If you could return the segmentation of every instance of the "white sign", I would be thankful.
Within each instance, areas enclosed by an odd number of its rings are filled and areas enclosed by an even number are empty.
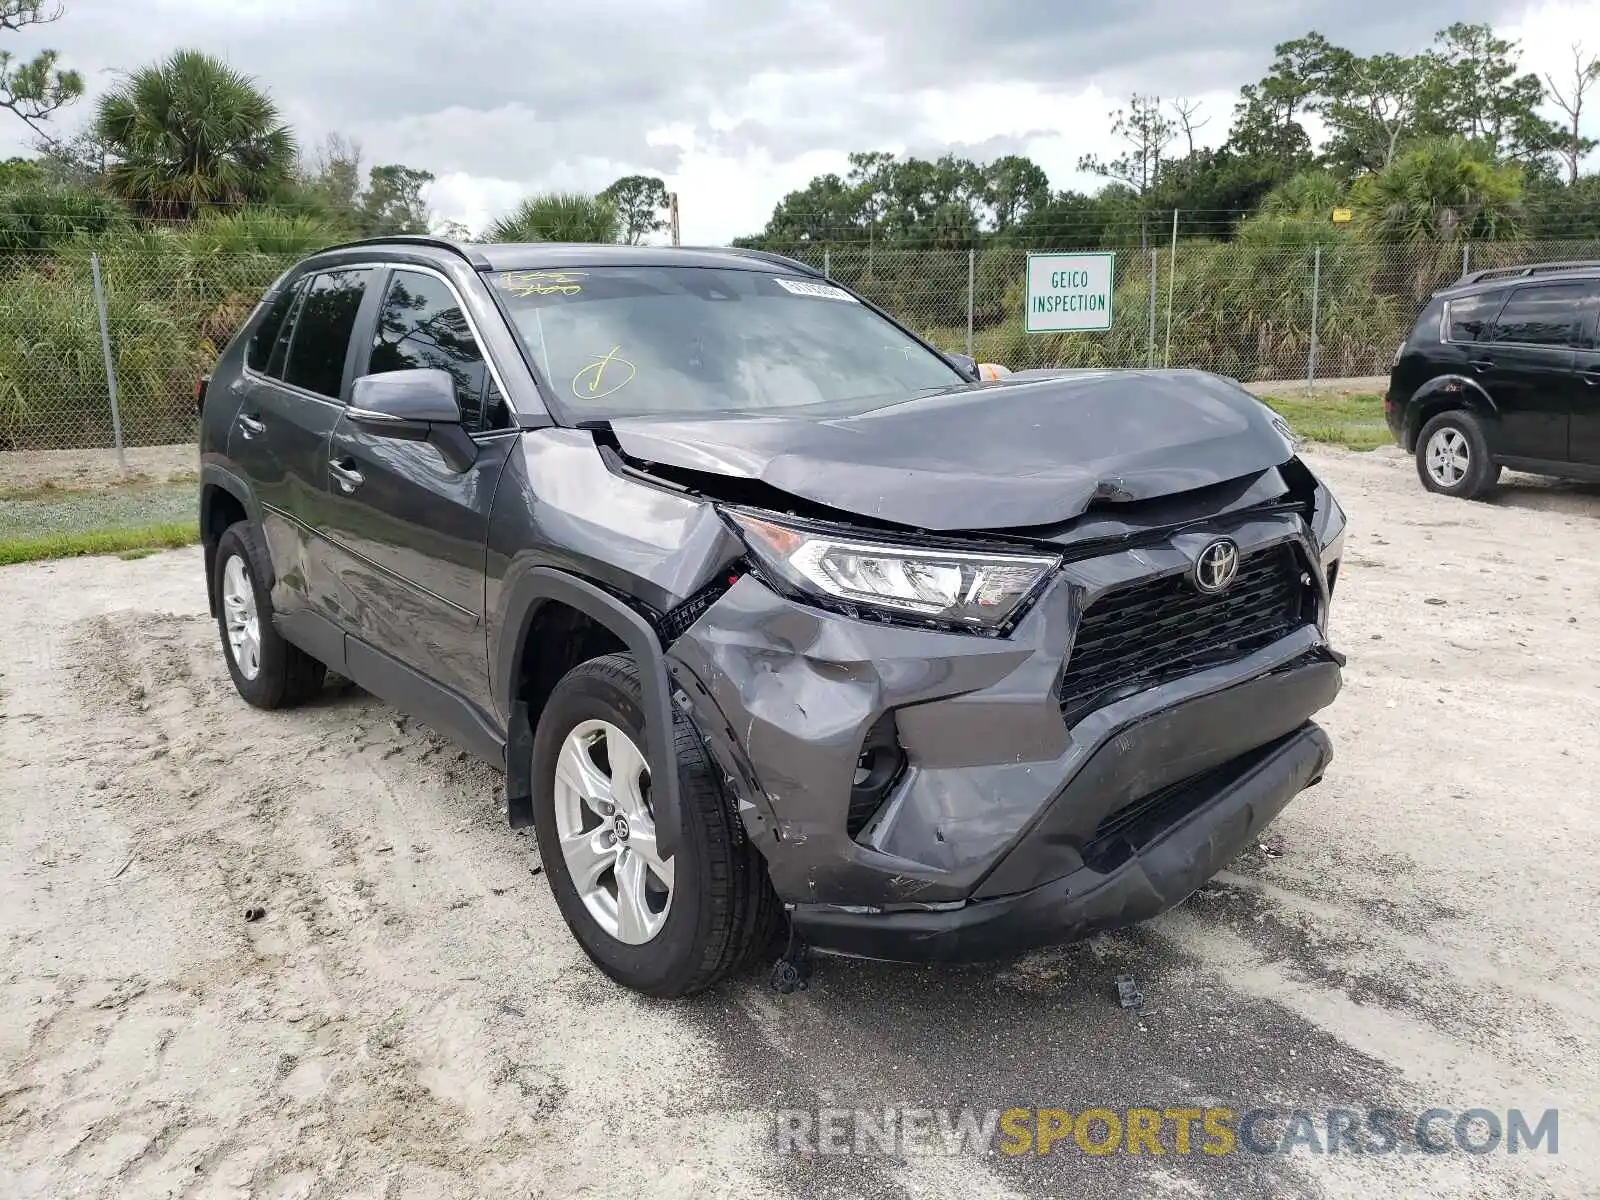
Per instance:
[[[1114,290],[1114,252],[1101,253],[1029,253],[1026,266],[1025,325],[1026,333],[1105,331],[1112,327]]]

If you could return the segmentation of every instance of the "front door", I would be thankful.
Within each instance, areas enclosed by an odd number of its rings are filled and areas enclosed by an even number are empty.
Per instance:
[[[274,578],[272,597],[275,610],[286,615],[308,607],[326,560],[313,536],[327,492],[327,443],[341,410],[350,340],[371,270],[355,269],[322,272],[281,296],[247,352],[247,368],[238,385],[241,402],[229,435],[229,455],[254,482]]]
[[[505,462],[518,440],[502,395],[456,294],[442,276],[419,268],[394,268],[388,278],[361,373],[436,367],[454,375],[464,426],[478,445],[477,461],[465,471],[456,470],[431,444],[376,436],[345,418],[334,427],[325,466],[331,484],[323,531],[338,553],[336,596],[350,634],[445,685],[484,711],[492,711],[488,681],[486,636],[483,619],[486,544],[490,510]]]
[[[1495,320],[1488,343],[1471,347],[1471,366],[1500,412],[1501,435],[1494,449],[1498,455],[1552,461],[1565,460],[1568,451],[1572,371],[1586,285],[1580,281],[1523,285],[1513,290]]]

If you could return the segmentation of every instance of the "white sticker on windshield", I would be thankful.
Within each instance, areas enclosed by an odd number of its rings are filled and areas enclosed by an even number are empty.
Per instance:
[[[847,291],[830,284],[781,278],[776,278],[775,282],[792,294],[857,303],[857,299]]]

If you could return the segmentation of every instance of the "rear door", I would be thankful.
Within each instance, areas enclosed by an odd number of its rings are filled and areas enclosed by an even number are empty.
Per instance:
[[[1487,343],[1470,347],[1470,365],[1501,413],[1501,437],[1494,449],[1498,455],[1560,462],[1567,457],[1574,382],[1573,369],[1586,285],[1580,281],[1524,284],[1513,288],[1493,323]]]
[[[388,274],[374,323],[364,327],[360,374],[434,367],[453,375],[464,426],[477,444],[477,461],[464,472],[456,470],[432,444],[376,436],[344,418],[334,428],[324,473],[337,468],[322,529],[337,553],[336,603],[350,633],[490,712],[484,608],[485,562],[489,513],[503,468],[518,439],[500,384],[481,347],[482,342],[452,284],[442,274],[419,266],[397,266]]]
[[[1570,423],[1569,462],[1600,468],[1600,281],[1590,280],[1585,299],[1583,325],[1575,355],[1575,369],[1572,386],[1574,396]]]
[[[307,607],[321,556],[311,537],[327,490],[326,451],[328,438],[342,408],[340,398],[346,383],[351,334],[371,269],[326,270],[308,276],[278,299],[248,350],[240,385],[241,402],[229,435],[229,454],[252,481],[261,508],[262,524],[274,570],[273,603],[279,613],[290,613]]]

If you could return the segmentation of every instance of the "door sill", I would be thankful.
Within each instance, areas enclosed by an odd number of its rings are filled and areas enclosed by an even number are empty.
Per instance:
[[[1533,474],[1562,477],[1587,482],[1600,482],[1600,464],[1587,464],[1557,460],[1504,456],[1497,456],[1495,461],[1508,469]]]

